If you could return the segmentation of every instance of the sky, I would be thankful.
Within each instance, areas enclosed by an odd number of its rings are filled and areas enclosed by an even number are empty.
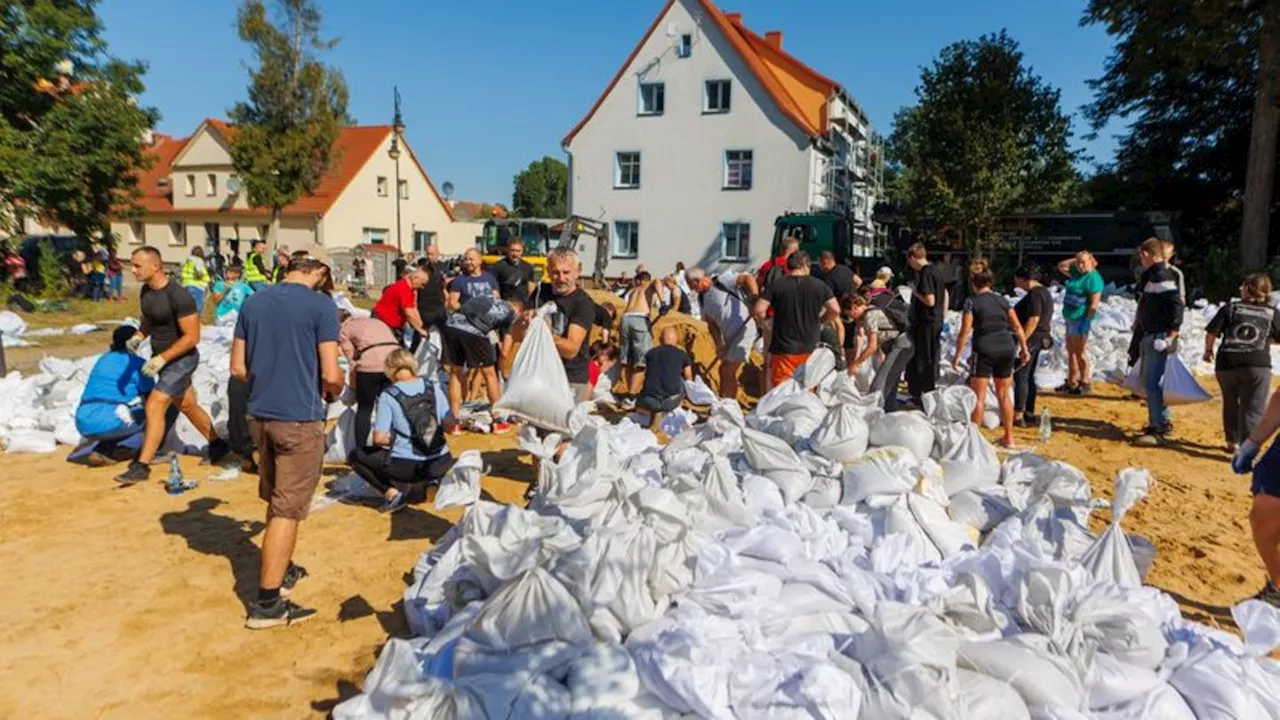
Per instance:
[[[436,185],[452,182],[456,199],[510,204],[513,175],[543,154],[563,159],[559,141],[589,109],[665,3],[656,0],[320,0],[326,36],[341,40],[325,59],[343,71],[350,89],[349,113],[361,124],[390,124],[394,86],[400,87],[407,139]],[[1086,0],[894,0],[890,2],[827,0],[719,0],[722,10],[743,12],[745,25],[758,32],[782,30],[785,48],[810,66],[844,85],[870,115],[875,131],[888,135],[896,110],[913,103],[921,66],[929,65],[946,44],[1005,29],[1019,42],[1031,69],[1060,90],[1063,109],[1076,115],[1076,145],[1101,163],[1114,154],[1114,129],[1104,130],[1095,142],[1081,139],[1088,130],[1077,111],[1092,98],[1086,81],[1099,76],[1113,45],[1099,26],[1078,27]],[[248,53],[234,31],[236,0],[102,0],[99,10],[111,54],[148,63],[142,102],[160,110],[159,131],[179,136],[191,134],[204,117],[226,117],[227,109],[246,95]]]

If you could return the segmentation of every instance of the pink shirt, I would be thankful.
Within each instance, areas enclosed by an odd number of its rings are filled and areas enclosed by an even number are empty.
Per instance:
[[[389,327],[382,321],[372,317],[366,318],[358,318],[352,317],[340,326],[339,345],[343,354],[354,367],[357,372],[366,373],[384,373],[386,358],[400,346]]]

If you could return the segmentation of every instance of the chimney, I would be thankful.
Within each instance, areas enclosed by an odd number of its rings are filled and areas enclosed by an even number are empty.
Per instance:
[[[732,24],[741,25],[742,21],[742,12],[726,12],[724,14],[727,20]]]
[[[781,50],[783,42],[783,33],[780,31],[767,31],[765,34],[765,41],[774,48]]]

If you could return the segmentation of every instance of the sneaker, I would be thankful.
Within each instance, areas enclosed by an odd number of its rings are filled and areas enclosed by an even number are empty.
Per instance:
[[[492,427],[492,433],[497,434],[501,434],[509,432],[511,429],[510,423],[505,421],[495,421]]]
[[[130,462],[129,467],[114,479],[122,486],[130,486],[140,482],[144,482],[150,479],[150,467],[136,460]]]
[[[309,619],[317,615],[317,610],[299,607],[283,597],[269,603],[261,603],[255,600],[249,603],[245,628],[257,630],[289,625]]]
[[[1076,386],[1069,383],[1065,383],[1055,388],[1055,392],[1061,394],[1072,394],[1076,390]]]
[[[1134,441],[1135,445],[1143,447],[1157,447],[1160,443],[1161,438],[1155,434],[1149,433],[1145,433]]]
[[[252,474],[260,474],[259,466],[258,465],[252,456],[248,457],[242,458],[240,466],[243,473]]]
[[[379,512],[385,514],[392,514],[401,510],[407,505],[409,497],[408,493],[401,491],[393,498],[385,501],[378,509]]]
[[[223,438],[216,438],[208,443],[207,456],[209,464],[214,465],[218,465],[231,451],[229,444]]]
[[[1030,422],[1026,416],[1016,416],[1013,422],[1014,426],[1020,428],[1025,428],[1030,426]]]
[[[1280,588],[1277,588],[1273,582],[1268,580],[1260,592],[1253,596],[1251,599],[1259,600],[1267,603],[1275,607],[1280,608]]]
[[[634,398],[627,398],[619,402],[618,405],[619,410],[625,412],[630,412],[635,410],[636,404]]]
[[[282,596],[287,596],[299,581],[307,577],[308,573],[304,567],[291,562],[284,577],[280,591]]]
[[[1076,392],[1072,393],[1079,396],[1091,395],[1091,384],[1086,383],[1077,387]]]

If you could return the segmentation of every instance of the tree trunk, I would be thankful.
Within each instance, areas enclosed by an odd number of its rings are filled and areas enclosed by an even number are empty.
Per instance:
[[[268,246],[270,250],[273,262],[278,252],[280,230],[282,213],[281,208],[275,206],[272,210],[271,222],[269,230]]]
[[[1259,38],[1259,73],[1257,93],[1252,119],[1240,242],[1240,260],[1244,270],[1256,270],[1265,267],[1269,236],[1270,211],[1273,197],[1278,124],[1280,110],[1277,106],[1277,90],[1280,83],[1280,59],[1277,55],[1277,23],[1280,18],[1280,0],[1263,0],[1263,21]]]

